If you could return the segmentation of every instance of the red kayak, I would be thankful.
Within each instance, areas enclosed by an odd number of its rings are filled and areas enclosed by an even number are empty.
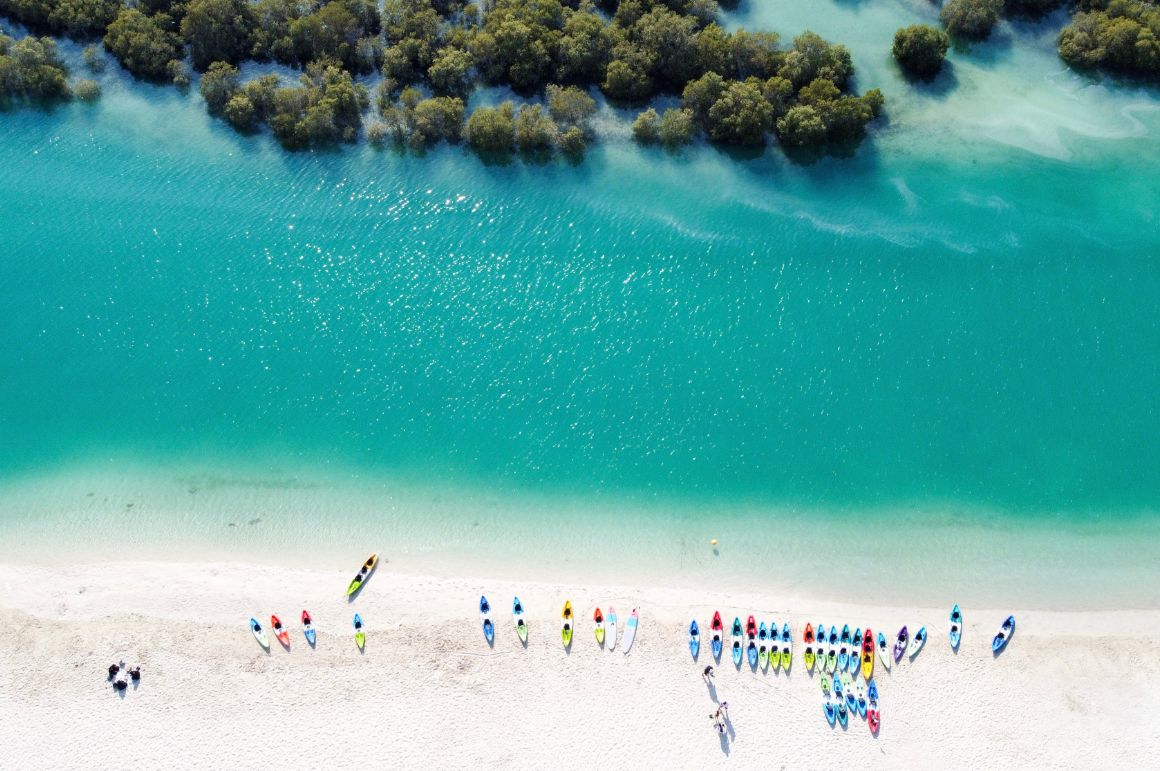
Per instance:
[[[811,623],[807,623],[804,633],[804,642],[811,645],[814,641],[814,631]]]
[[[288,647],[290,646],[290,639],[288,631],[284,627],[276,615],[271,615],[271,623],[275,636],[283,646]]]
[[[723,626],[721,618],[719,612],[715,611],[711,624],[711,629],[719,631],[723,630]]]
[[[870,709],[867,713],[867,718],[870,731],[877,736],[880,726],[880,714],[878,710],[874,709]]]
[[[757,633],[757,627],[755,619],[753,615],[750,615],[747,620],[746,631],[748,637],[752,639],[756,637]]]
[[[308,643],[313,647],[316,643],[316,634],[310,614],[305,610],[303,610],[301,619],[304,629],[304,633]]]

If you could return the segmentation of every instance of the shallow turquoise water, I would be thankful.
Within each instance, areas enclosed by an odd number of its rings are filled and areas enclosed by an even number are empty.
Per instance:
[[[851,42],[864,86],[884,87],[892,120],[853,157],[797,166],[773,150],[743,158],[705,147],[674,156],[610,139],[579,164],[489,166],[454,147],[421,158],[357,148],[329,154],[285,155],[264,138],[239,138],[206,117],[197,98],[107,77],[100,105],[0,114],[0,242],[3,246],[0,379],[0,507],[11,551],[51,540],[46,519],[80,539],[131,516],[119,498],[105,507],[80,497],[98,469],[148,507],[153,482],[125,483],[124,475],[159,467],[171,486],[244,468],[233,486],[263,491],[287,476],[314,481],[349,507],[278,500],[284,544],[307,543],[323,518],[338,542],[376,529],[419,559],[444,547],[468,553],[483,540],[502,557],[510,533],[548,562],[565,541],[597,546],[612,533],[663,569],[720,571],[699,551],[707,536],[730,531],[739,561],[771,565],[771,579],[789,585],[831,539],[848,561],[920,564],[938,586],[976,581],[997,565],[1022,569],[1003,591],[1030,600],[1119,589],[1123,604],[1156,602],[1125,584],[1156,563],[1160,468],[1156,460],[1160,274],[1160,117],[1154,92],[1090,84],[1061,68],[1050,52],[1051,25],[1006,27],[992,46],[952,56],[954,82],[914,90],[895,75],[886,57],[893,28],[930,13],[925,3],[818,3],[821,32]],[[169,524],[131,520],[151,538],[237,539],[228,498],[194,515],[168,491],[152,501]],[[796,31],[806,24],[796,4],[756,4],[741,21]],[[505,513],[487,519],[488,536],[462,537],[483,501]],[[402,485],[411,504],[376,509],[374,493]],[[446,488],[463,504],[413,513]],[[946,549],[958,550],[960,570],[934,565]]]

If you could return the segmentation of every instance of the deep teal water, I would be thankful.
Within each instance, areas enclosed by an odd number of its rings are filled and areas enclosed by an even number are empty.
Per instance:
[[[266,138],[241,138],[205,117],[197,98],[107,77],[102,104],[0,114],[0,297],[0,479],[11,483],[117,457],[179,465],[271,464],[592,499],[842,512],[934,509],[994,516],[1007,524],[1134,521],[1153,526],[1160,504],[1157,392],[1160,385],[1160,117],[1151,92],[1092,84],[1057,68],[1037,28],[1003,28],[1007,40],[954,64],[955,89],[913,90],[896,77],[877,49],[854,47],[861,72],[887,89],[892,119],[854,155],[800,166],[771,149],[753,158],[700,147],[675,156],[609,138],[579,164],[488,166],[456,147],[417,157],[361,148],[318,154],[284,155]],[[850,30],[892,26],[914,7],[902,2],[884,16],[833,16]],[[1009,90],[1026,79],[1035,92],[1012,102]]]

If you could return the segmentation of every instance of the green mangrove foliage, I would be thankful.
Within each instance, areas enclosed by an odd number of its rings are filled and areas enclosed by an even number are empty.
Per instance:
[[[928,25],[916,24],[898,30],[894,36],[892,54],[901,68],[907,75],[921,79],[930,79],[935,77],[941,69],[945,56],[950,45],[950,39],[947,33]]]
[[[940,12],[940,18],[950,36],[967,40],[984,40],[990,35],[1004,6],[1004,0],[947,0]]]
[[[698,135],[723,144],[761,144],[773,133],[797,144],[832,141],[862,135],[848,124],[855,113],[871,121],[881,97],[860,98],[849,91],[853,70],[848,50],[807,32],[786,49],[776,33],[723,28],[717,0],[380,0],[103,0],[0,0],[0,12],[40,30],[79,37],[100,37],[111,56],[136,77],[188,86],[199,71],[208,111],[246,132],[266,125],[288,147],[312,147],[330,137],[343,142],[362,128],[346,106],[366,100],[353,76],[382,73],[376,100],[380,116],[366,131],[375,142],[400,141],[415,148],[465,137],[471,146],[484,150],[581,153],[593,137],[589,122],[596,105],[591,94],[598,89],[615,105],[646,105],[657,96],[684,97],[685,106],[644,120],[636,134],[643,140],[679,145]],[[306,77],[294,88],[274,87],[272,101],[248,92],[235,68],[247,61],[271,61],[306,70]],[[452,129],[459,105],[479,86],[506,86],[530,104],[483,108]],[[798,94],[820,78],[829,82],[840,92],[837,98],[805,104]],[[810,131],[781,131],[782,118],[802,107],[785,126],[810,124]],[[265,80],[257,87],[264,95],[272,85]]]
[[[1160,78],[1160,5],[1142,0],[1085,0],[1081,5],[1084,9],[1061,31],[1059,41],[1059,54],[1068,64],[1081,69],[1103,69],[1158,82]]]
[[[73,95],[68,83],[68,69],[60,59],[55,42],[50,38],[27,37],[17,40],[0,33],[0,106],[28,102],[48,102],[67,99]]]

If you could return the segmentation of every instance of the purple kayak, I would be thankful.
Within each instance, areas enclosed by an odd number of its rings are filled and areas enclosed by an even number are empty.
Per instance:
[[[893,655],[895,662],[899,661],[906,651],[908,639],[908,631],[906,626],[903,626],[897,634],[896,641],[893,647]]]

